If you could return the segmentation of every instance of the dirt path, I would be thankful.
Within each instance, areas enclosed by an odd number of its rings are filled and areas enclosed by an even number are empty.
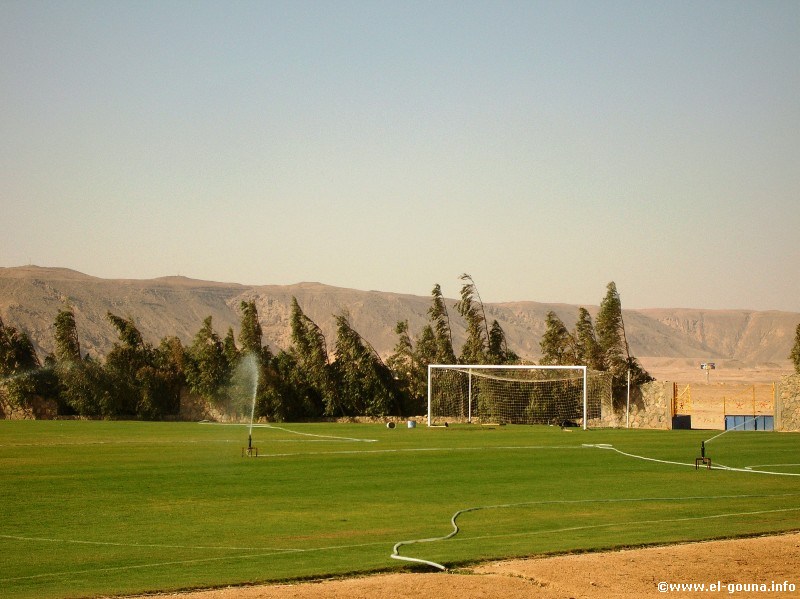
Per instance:
[[[454,573],[408,574],[384,574],[361,578],[296,584],[229,588],[164,596],[178,599],[357,599],[361,598],[456,599],[489,598],[516,599],[609,598],[733,596],[764,597],[800,597],[800,532],[779,536],[697,543],[631,550],[487,563]],[[706,584],[706,590],[659,590],[661,582],[669,584]],[[730,585],[764,584],[769,591]],[[720,583],[715,592],[709,585]]]

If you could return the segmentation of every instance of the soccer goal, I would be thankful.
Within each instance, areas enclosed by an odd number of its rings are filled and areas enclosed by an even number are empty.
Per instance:
[[[430,364],[428,368],[428,426],[444,421],[510,424],[562,424],[581,421],[586,430],[589,418],[599,418],[601,409],[601,393],[593,392],[586,366],[496,365],[446,365]]]

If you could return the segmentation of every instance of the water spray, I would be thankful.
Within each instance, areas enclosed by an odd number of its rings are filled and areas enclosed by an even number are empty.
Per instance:
[[[11,373],[6,376],[0,376],[0,385],[4,385],[9,383],[13,383],[17,381],[24,381],[31,377],[34,377],[39,373],[49,372],[53,370],[53,367],[47,366],[38,366]]]
[[[250,386],[251,405],[249,426],[248,433],[248,444],[246,448],[242,448],[242,456],[253,457],[258,457],[258,448],[253,446],[252,439],[252,434],[259,376],[259,370],[256,356],[252,354],[247,354],[241,361],[237,369],[237,375],[241,376],[244,384]]]
[[[744,426],[750,422],[757,421],[755,416],[751,418],[745,418],[745,420],[741,423],[714,436],[704,442],[710,442],[727,433],[737,429]]]
[[[705,454],[705,444],[710,442],[729,432],[730,432],[744,426],[749,422],[756,420],[755,415],[753,418],[745,419],[742,423],[715,435],[707,440],[701,441],[701,456],[697,458],[695,464],[697,469],[699,464],[705,464],[709,470],[711,467],[711,460]]]

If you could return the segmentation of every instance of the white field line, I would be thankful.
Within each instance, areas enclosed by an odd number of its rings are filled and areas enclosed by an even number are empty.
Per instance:
[[[50,441],[7,443],[0,443],[0,448],[11,447],[31,447],[48,448],[66,446],[84,446],[105,445],[154,446],[163,446],[185,444],[201,444],[224,443],[231,443],[237,441],[228,439],[222,440],[217,440],[211,439],[207,440],[189,439],[157,439],[159,440],[137,441],[115,440],[81,441]]]
[[[296,548],[269,550],[265,553],[243,554],[205,558],[199,558],[183,560],[178,560],[121,566],[50,572],[25,576],[5,578],[0,578],[0,582],[7,582],[69,576],[84,574],[93,574],[103,572],[121,571],[181,565],[189,565],[230,560],[253,559],[299,553],[310,553],[328,551],[337,551],[356,548],[375,546],[385,546],[387,541],[365,543],[300,549]]]
[[[659,459],[642,456],[625,452],[618,449],[609,444],[584,444],[584,447],[595,448],[614,451],[624,456],[642,460],[665,464],[694,467],[697,468],[696,464]],[[800,476],[800,473],[777,472],[764,470],[757,470],[752,467],[738,468],[715,464],[712,469],[717,470],[770,475],[779,476]]]
[[[581,449],[581,446],[488,446],[484,447],[441,447],[419,448],[400,448],[368,450],[340,450],[305,452],[258,454],[260,458],[295,457],[300,456],[366,454],[405,453],[428,452],[466,452],[498,450],[570,450]]]
[[[800,507],[793,508],[779,508],[767,510],[722,513],[702,516],[691,516],[679,518],[644,520],[588,525],[547,530],[516,533],[506,533],[502,534],[477,536],[466,538],[456,539],[454,540],[465,541],[476,539],[501,538],[512,537],[541,535],[555,533],[573,532],[582,530],[586,530],[602,528],[609,528],[618,526],[623,527],[628,527],[644,525],[672,523],[701,520],[715,519],[753,515],[758,515],[774,513],[795,512],[800,511]]]
[[[457,520],[461,514],[475,511],[536,506],[597,503],[650,502],[693,501],[701,500],[732,499],[790,497],[800,496],[799,492],[785,494],[757,495],[752,494],[742,495],[698,496],[646,498],[590,499],[584,500],[554,500],[471,507],[455,512],[451,518],[451,525],[453,529],[449,534],[439,537],[402,541],[395,544],[390,558],[427,565],[442,570],[446,570],[445,566],[432,561],[399,555],[400,548],[407,545],[449,540],[453,539],[460,531]],[[681,518],[609,523],[520,533],[509,533],[477,536],[457,540],[469,540],[540,535],[610,527],[677,522],[759,514],[800,511],[800,507],[756,511],[716,514],[708,516],[696,516]]]
[[[784,463],[782,464],[763,464],[747,466],[743,467],[747,470],[751,470],[754,468],[763,468],[786,467],[800,467],[800,463]]]
[[[286,551],[286,548],[252,547],[224,546],[202,546],[162,544],[129,543],[56,538],[36,537],[32,537],[17,535],[0,534],[0,539],[15,540],[29,542],[33,542],[90,545],[97,546],[127,547],[132,548],[160,548],[169,549],[202,550],[241,551]]]
[[[313,437],[319,439],[326,440],[338,440],[354,442],[365,442],[370,443],[379,441],[376,439],[369,439],[317,434],[297,431],[283,427],[266,424],[253,424],[251,428],[262,428],[278,430],[301,436]],[[201,422],[200,424],[219,426],[230,426],[249,427],[250,424]]]

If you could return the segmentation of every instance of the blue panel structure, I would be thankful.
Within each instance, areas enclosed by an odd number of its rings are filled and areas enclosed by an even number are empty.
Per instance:
[[[774,416],[727,415],[725,415],[725,430],[744,430],[751,431],[755,430],[762,431],[774,431]]]

